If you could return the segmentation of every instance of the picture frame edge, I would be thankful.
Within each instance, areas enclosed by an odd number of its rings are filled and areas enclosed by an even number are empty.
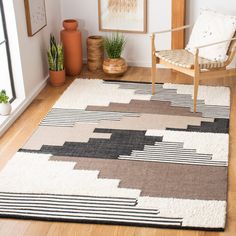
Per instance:
[[[45,15],[45,24],[40,28],[36,31],[34,33],[32,30],[31,17],[29,3],[30,0],[24,0],[25,10],[26,21],[27,27],[28,36],[31,37],[32,37],[42,30],[44,28],[47,26],[47,22],[46,5],[45,0],[42,0],[44,5]]]
[[[31,21],[30,11],[29,4],[29,0],[24,0],[25,11],[26,21],[28,36],[31,37],[33,36]]]

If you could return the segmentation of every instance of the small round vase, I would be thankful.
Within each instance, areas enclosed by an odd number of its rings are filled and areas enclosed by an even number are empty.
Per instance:
[[[0,103],[0,115],[1,115],[5,116],[10,115],[12,108],[10,103]]]
[[[82,57],[82,37],[81,33],[78,29],[78,23],[76,20],[72,19],[67,19],[69,20],[64,20],[63,23],[64,30],[61,31],[61,40],[63,45],[64,51],[64,61],[66,73],[69,76],[74,76],[79,75],[82,69],[83,62]]]
[[[109,58],[107,59],[105,59],[103,63],[103,70],[107,75],[114,76],[121,76],[127,71],[128,67],[126,62],[124,58],[111,59]]]

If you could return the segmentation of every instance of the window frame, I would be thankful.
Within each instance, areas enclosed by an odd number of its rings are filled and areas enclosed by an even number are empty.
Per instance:
[[[4,40],[1,44],[5,43],[6,49],[7,58],[8,64],[8,68],[10,80],[10,82],[12,93],[12,98],[10,99],[10,103],[11,103],[16,99],[16,95],[14,81],[13,73],[12,68],[11,56],[9,44],[8,35],[6,24],[5,14],[4,9],[3,1],[1,0],[0,1],[0,10],[2,18],[2,24],[4,33],[5,41]]]

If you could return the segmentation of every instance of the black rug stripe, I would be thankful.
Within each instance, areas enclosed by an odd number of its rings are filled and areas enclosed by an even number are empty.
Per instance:
[[[115,197],[103,196],[99,196],[81,195],[77,195],[59,194],[41,193],[30,193],[8,192],[0,192],[0,195],[5,196],[11,196],[11,195],[15,197],[16,195],[25,196],[30,196],[37,197],[37,196],[41,198],[42,197],[47,197],[57,198],[55,199],[62,197],[62,198],[81,199],[81,198],[84,199],[104,199],[107,201],[108,200],[121,200],[136,201],[137,199],[132,197],[128,198],[129,197]]]
[[[188,129],[169,128],[166,128],[166,130],[179,131],[196,132],[200,132],[205,133],[203,132],[212,133],[225,133],[225,134],[229,133],[229,119],[219,118],[217,118],[213,121],[215,122],[204,122],[206,121],[201,122],[201,125],[199,126],[188,125],[187,128]]]
[[[167,229],[165,228],[172,229],[178,229],[193,230],[197,230],[213,232],[224,232],[224,228],[214,228],[194,227],[182,226],[182,222],[180,226],[166,225],[142,223],[143,224],[132,222],[114,222],[110,221],[94,220],[71,219],[51,218],[45,217],[31,216],[15,215],[11,215],[1,214],[1,211],[0,213],[0,218],[14,219],[31,220],[36,220],[50,222],[56,222],[73,223],[77,223],[90,224],[103,225],[128,226],[141,227],[160,228]]]
[[[153,145],[157,142],[162,142],[163,137],[158,137],[146,136],[146,131],[128,130],[104,129],[95,129],[94,133],[111,133],[111,139],[101,139],[91,138],[87,143],[79,142],[65,142],[63,146],[43,145],[40,150],[36,150],[20,149],[21,152],[26,152],[44,154],[51,154],[55,156],[85,157],[93,158],[97,158],[116,159],[121,155],[131,155],[133,150],[143,150],[145,145]]]

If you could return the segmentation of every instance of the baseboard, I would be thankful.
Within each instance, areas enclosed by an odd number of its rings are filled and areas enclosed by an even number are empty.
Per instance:
[[[136,67],[141,67],[150,68],[151,66],[151,62],[139,61],[128,61],[127,59],[127,63],[129,66]],[[88,63],[87,62],[87,58],[84,58],[83,61],[84,64]],[[164,68],[164,66],[160,65],[156,65],[160,68]]]
[[[136,61],[127,61],[127,63],[129,66],[136,67],[151,67],[151,61],[150,63],[148,62],[142,62],[138,61],[140,62]]]
[[[5,133],[16,120],[26,109],[38,95],[46,85],[49,77],[48,75],[35,89],[28,97],[23,100],[19,102],[19,104],[15,110],[14,110],[10,116],[6,117],[6,120],[1,124],[0,129],[0,137]]]

